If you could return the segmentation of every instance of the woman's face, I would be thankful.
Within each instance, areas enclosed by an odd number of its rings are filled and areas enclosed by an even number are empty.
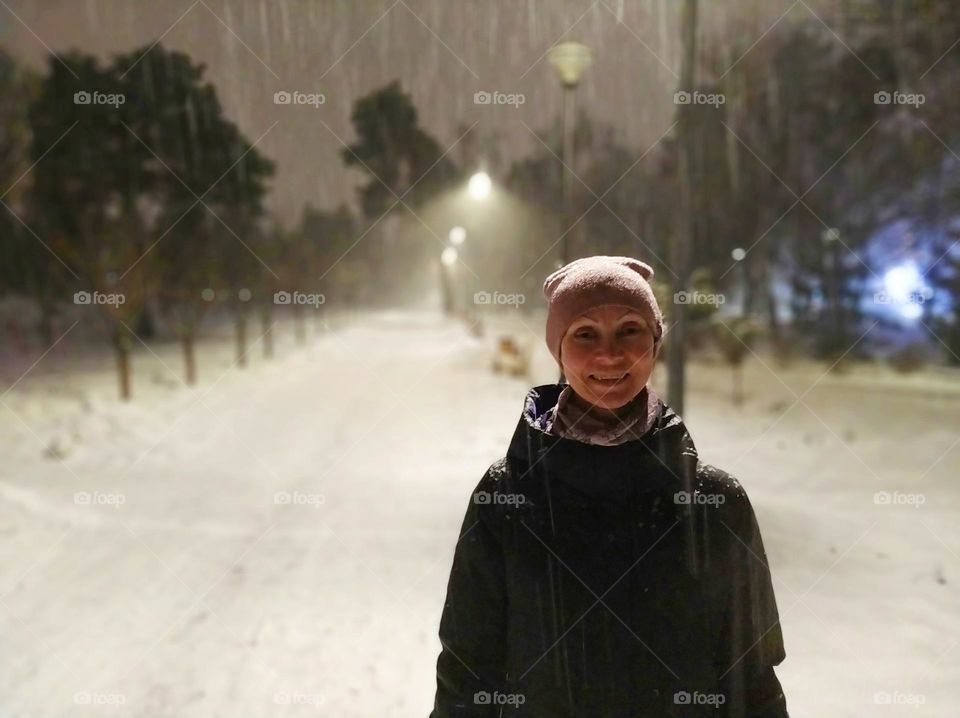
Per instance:
[[[628,307],[617,305],[605,305],[591,310],[577,317],[566,332],[561,342],[560,356],[565,377],[575,393],[596,407],[609,410],[614,410],[630,402],[645,386],[653,370],[655,358],[653,333],[641,315]]]

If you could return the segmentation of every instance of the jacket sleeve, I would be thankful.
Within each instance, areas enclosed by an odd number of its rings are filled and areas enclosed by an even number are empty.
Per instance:
[[[741,487],[737,484],[738,508],[727,527],[731,543],[730,580],[724,620],[716,663],[721,693],[725,698],[720,713],[725,718],[788,718],[785,697],[773,667],[784,661],[785,653],[782,635],[770,572],[757,520],[749,500]]]
[[[504,691],[506,628],[506,597],[504,555],[496,520],[496,508],[484,499],[492,496],[493,488],[489,469],[470,499],[455,551],[439,631],[442,648],[437,663],[437,690],[431,718],[475,717],[482,718],[497,716],[500,708],[492,698],[495,691]]]

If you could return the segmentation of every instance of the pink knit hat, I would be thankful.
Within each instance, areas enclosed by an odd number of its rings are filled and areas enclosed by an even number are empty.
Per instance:
[[[548,304],[546,327],[546,343],[551,353],[561,366],[560,353],[561,342],[568,328],[577,317],[593,308],[604,305],[621,305],[633,308],[644,317],[654,334],[656,353],[663,333],[662,314],[649,281],[655,274],[651,266],[634,258],[598,255],[579,259],[569,263],[547,276],[542,290]]]

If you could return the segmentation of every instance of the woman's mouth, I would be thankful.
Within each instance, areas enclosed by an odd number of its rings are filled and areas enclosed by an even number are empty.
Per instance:
[[[607,387],[614,387],[619,385],[626,381],[629,376],[629,373],[597,373],[593,374],[588,374],[589,378],[601,385]]]

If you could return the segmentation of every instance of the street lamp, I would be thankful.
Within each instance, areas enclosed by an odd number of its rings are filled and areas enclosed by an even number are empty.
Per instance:
[[[573,179],[572,174],[575,166],[574,149],[575,114],[575,91],[580,81],[583,72],[592,62],[591,52],[585,45],[571,41],[555,45],[548,53],[548,60],[555,69],[564,91],[563,133],[564,137],[562,161],[566,166],[562,176],[562,186],[564,207],[567,218],[567,231],[563,236],[561,248],[561,264],[566,264],[569,258],[569,247],[568,236],[571,230],[570,225],[573,219]]]
[[[828,298],[832,323],[831,348],[835,348],[840,341],[842,329],[840,310],[837,246],[840,240],[840,231],[836,228],[827,228],[821,233],[821,238],[826,248],[825,260],[827,265]]]
[[[474,174],[470,179],[468,185],[468,191],[471,196],[478,200],[482,200],[488,197],[492,187],[492,183],[491,179],[487,173],[482,171]]]
[[[746,255],[746,251],[740,247],[732,249],[731,256],[738,268],[741,298],[741,314],[747,315],[747,293],[748,289],[746,271],[746,266],[744,262]]]
[[[452,313],[454,306],[454,302],[452,282],[452,267],[457,262],[458,252],[455,247],[449,246],[442,251],[440,258],[441,287],[444,312],[448,315]]]
[[[457,246],[462,245],[466,238],[466,230],[461,226],[454,226],[449,232],[448,237],[452,245]]]

